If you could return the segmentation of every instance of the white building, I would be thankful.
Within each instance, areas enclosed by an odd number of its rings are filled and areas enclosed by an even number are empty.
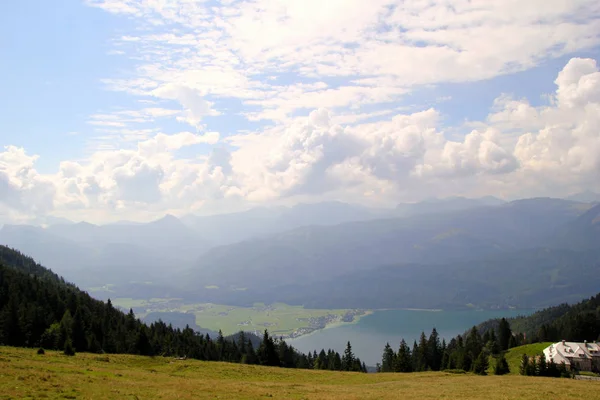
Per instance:
[[[557,364],[565,363],[567,369],[576,369],[582,371],[589,371],[600,370],[600,346],[597,342],[589,343],[586,341],[582,343],[572,342],[567,342],[565,340],[553,344],[543,350],[547,362],[552,361]]]

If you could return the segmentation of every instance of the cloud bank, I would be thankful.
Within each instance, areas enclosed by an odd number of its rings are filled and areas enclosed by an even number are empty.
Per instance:
[[[508,198],[546,195],[555,196],[587,189],[600,191],[600,71],[596,59],[572,57],[556,76],[554,90],[543,105],[534,106],[526,99],[499,92],[485,119],[460,126],[447,126],[436,104],[414,110],[399,108],[399,101],[418,88],[451,82],[457,84],[479,81],[530,69],[545,61],[598,46],[600,42],[600,5],[594,1],[551,2],[534,0],[524,3],[511,0],[451,1],[317,1],[289,2],[272,0],[230,1],[88,0],[89,5],[118,18],[130,18],[137,28],[114,39],[115,54],[134,60],[135,67],[123,75],[104,78],[105,89],[123,93],[138,100],[139,108],[91,114],[87,124],[99,135],[85,160],[63,160],[56,174],[39,174],[34,166],[40,156],[10,145],[0,152],[0,215],[13,220],[51,214],[98,222],[125,218],[145,220],[166,213],[223,211],[251,205],[331,198],[374,205],[387,205],[433,196],[490,194]],[[219,133],[211,130],[211,118],[236,118],[248,127]],[[176,134],[160,128],[164,120],[182,128]]]

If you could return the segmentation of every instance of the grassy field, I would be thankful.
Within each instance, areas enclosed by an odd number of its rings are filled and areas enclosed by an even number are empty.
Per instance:
[[[322,318],[328,318],[331,323],[339,322],[342,316],[351,310],[340,310],[306,309],[301,306],[292,306],[280,303],[274,304],[269,306],[258,303],[251,307],[242,307],[214,304],[186,304],[180,299],[158,299],[140,300],[128,298],[116,298],[112,300],[113,304],[126,310],[133,308],[137,316],[141,318],[151,312],[180,312],[193,313],[196,318],[196,324],[201,327],[215,331],[222,330],[225,335],[236,333],[241,330],[262,332],[266,328],[274,335],[288,335],[294,332],[311,327],[311,323],[315,323],[315,319]]]
[[[544,343],[538,343],[516,347],[508,350],[505,354],[505,357],[509,365],[511,375],[519,375],[520,365],[523,353],[529,355],[527,356],[541,355],[544,349],[549,346],[552,342],[546,342]],[[489,360],[489,364],[488,373],[493,374],[496,361],[496,356],[490,356]]]
[[[511,374],[519,374],[519,370],[523,353],[529,355],[527,356],[540,355],[544,352],[542,351],[552,343],[550,342],[546,342],[544,343],[538,343],[516,347],[509,350],[505,355],[510,368]]]
[[[588,382],[571,380],[514,376],[492,376],[458,375],[439,373],[399,374],[366,374],[282,369],[221,363],[212,363],[189,360],[182,361],[159,357],[155,358],[117,355],[78,354],[74,357],[64,356],[57,352],[48,352],[44,355],[37,355],[34,349],[20,349],[0,347],[0,399],[224,399],[259,399],[266,398],[289,399],[530,399],[594,399],[600,392],[600,382]]]

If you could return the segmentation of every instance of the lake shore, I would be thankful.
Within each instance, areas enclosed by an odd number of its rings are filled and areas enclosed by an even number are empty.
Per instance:
[[[346,321],[337,319],[331,322],[326,322],[323,326],[317,327],[311,327],[303,328],[299,329],[291,334],[283,337],[286,340],[292,340],[309,336],[321,331],[325,330],[339,327],[349,325],[357,324],[360,320],[360,319],[369,315],[373,314],[376,310],[355,310],[355,312],[360,312],[352,315],[352,321]]]

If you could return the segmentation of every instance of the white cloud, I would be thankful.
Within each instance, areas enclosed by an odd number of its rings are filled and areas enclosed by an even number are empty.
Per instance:
[[[199,134],[186,132],[170,135],[158,133],[139,141],[135,148],[109,150],[93,153],[86,162],[63,161],[57,175],[39,175],[34,166],[38,157],[29,155],[21,148],[9,146],[0,155],[0,203],[17,213],[37,215],[51,212],[100,220],[137,216],[148,219],[167,210],[180,212],[221,208],[225,204],[251,204],[275,202],[297,198],[322,198],[329,195],[353,201],[391,205],[401,199],[415,200],[423,196],[474,195],[492,194],[502,196],[559,195],[585,189],[600,190],[600,84],[597,63],[588,59],[571,59],[558,75],[557,88],[546,106],[533,107],[525,99],[517,100],[504,93],[498,97],[485,121],[478,122],[479,127],[460,139],[446,139],[439,112],[434,109],[411,113],[401,113],[373,122],[342,125],[334,113],[324,108],[315,109],[306,117],[290,118],[287,125],[276,125],[257,132],[228,137],[220,146],[217,132]],[[175,152],[200,144],[217,146],[207,156],[203,153],[184,159],[175,157]]]
[[[0,152],[0,202],[9,207],[23,213],[42,214],[49,212],[53,209],[54,187],[48,179],[37,172],[34,166],[37,156],[28,156],[24,149],[13,146],[5,146],[3,152]]]
[[[409,109],[399,107],[398,101],[415,89],[449,82],[462,83],[483,80],[532,68],[550,59],[590,49],[600,44],[600,5],[597,1],[497,0],[373,0],[290,1],[276,0],[211,1],[169,0],[87,0],[88,4],[120,18],[128,18],[135,28],[119,32],[112,42],[114,54],[129,56],[133,68],[103,79],[106,88],[134,98],[136,107],[103,110],[89,116],[90,135],[88,157],[82,161],[62,161],[57,174],[39,174],[34,166],[39,156],[28,155],[24,149],[10,146],[0,153],[0,213],[13,215],[54,213],[79,219],[147,218],[168,211],[210,210],[233,204],[264,203],[332,195],[352,201],[386,204],[428,196],[496,194],[501,196],[556,195],[583,189],[600,190],[600,73],[595,59],[572,58],[556,76],[556,89],[544,106],[533,106],[531,100],[500,92],[488,115],[468,128],[444,126],[444,116],[436,108],[414,106]],[[211,128],[211,121],[245,117],[252,131],[235,130],[225,138]]]
[[[192,2],[185,0],[162,2],[143,0],[95,0],[88,3],[111,13],[130,16],[141,29],[116,41],[120,49],[126,48],[138,66],[131,78],[109,78],[105,81],[110,88],[135,94],[179,100],[187,114],[178,119],[197,126],[205,116],[219,114],[205,97],[239,99],[248,107],[242,114],[252,121],[266,120],[285,121],[297,110],[325,107],[337,112],[376,103],[384,107],[417,85],[481,80],[530,68],[545,60],[596,46],[600,43],[600,7],[595,0],[557,1],[534,0],[526,2],[511,0],[460,0],[408,1],[378,0],[367,2],[360,0],[303,1],[253,0],[230,2]]]

